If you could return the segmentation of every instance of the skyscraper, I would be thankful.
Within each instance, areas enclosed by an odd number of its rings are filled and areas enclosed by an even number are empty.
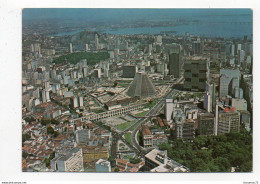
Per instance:
[[[221,69],[220,72],[220,89],[219,96],[221,97],[225,97],[227,95],[232,95],[232,85],[234,90],[235,87],[240,87],[238,86],[239,84],[240,72],[237,68],[236,70],[230,69]],[[233,86],[232,84],[233,81]]]
[[[212,84],[207,83],[206,86],[206,93],[204,95],[204,109],[208,110],[206,111],[208,112],[212,112],[215,106],[215,85],[214,83]]]
[[[203,42],[202,42],[199,40],[195,41],[192,43],[192,50],[194,55],[199,55],[203,53]]]
[[[99,67],[98,69],[94,69],[94,74],[92,75],[96,78],[101,78],[101,69]]]
[[[151,55],[152,51],[152,44],[149,44],[148,49],[148,54]]]
[[[214,114],[210,113],[200,113],[198,117],[198,124],[199,134],[202,135],[213,135],[214,133],[214,125],[215,119]]]
[[[173,75],[176,78],[180,78],[181,68],[181,60],[180,53],[172,53],[170,54],[169,55],[169,75]]]
[[[73,53],[73,47],[71,42],[70,45],[70,53]]]
[[[123,76],[121,77],[126,78],[134,78],[137,71],[137,66],[135,65],[126,65],[124,66],[123,67]]]
[[[96,49],[99,49],[99,39],[97,34],[95,34],[95,45]]]
[[[193,57],[185,61],[184,62],[184,71],[185,69],[184,76],[185,80],[184,84],[184,88],[185,90],[198,91],[205,91],[206,89],[206,83],[208,79],[209,73],[209,69],[208,62],[206,58],[198,57]]]
[[[173,75],[176,78],[180,78],[181,70],[181,60],[180,45],[175,44],[174,47],[170,48],[168,52],[169,52],[169,75]]]
[[[166,99],[165,110],[166,119],[168,122],[172,120],[172,115],[174,106],[173,99]]]

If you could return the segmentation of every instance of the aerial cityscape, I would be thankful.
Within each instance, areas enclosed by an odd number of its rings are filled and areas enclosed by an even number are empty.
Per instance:
[[[163,172],[171,173],[192,172],[253,172],[253,33],[253,14],[251,9],[115,9],[27,8],[22,11],[22,139],[21,166],[23,172]]]

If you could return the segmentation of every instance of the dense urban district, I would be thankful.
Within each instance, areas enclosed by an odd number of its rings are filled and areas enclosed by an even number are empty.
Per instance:
[[[177,35],[165,33],[151,35],[147,34],[115,35],[92,31],[83,31],[73,35],[53,36],[41,34],[23,34],[22,67],[22,170],[29,172],[174,172],[252,172],[252,139],[253,87],[252,80],[253,46],[251,35],[240,38],[219,38],[190,35],[187,31],[185,35]]]

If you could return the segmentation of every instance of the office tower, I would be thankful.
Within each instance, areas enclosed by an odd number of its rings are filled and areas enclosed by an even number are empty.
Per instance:
[[[104,77],[108,78],[109,76],[109,70],[110,69],[106,68],[104,70]]]
[[[224,135],[226,133],[235,132],[239,132],[240,130],[240,113],[238,112],[233,108],[234,109],[230,108],[232,109],[225,109],[222,111],[218,113],[217,131],[217,135]]]
[[[169,52],[169,75],[173,75],[176,78],[180,78],[181,70],[181,59],[180,46],[177,46],[179,47],[175,50],[170,49]]]
[[[86,66],[82,67],[82,69],[83,77],[87,77],[88,75],[88,68],[89,67]]]
[[[101,78],[101,69],[99,67],[98,69],[94,69],[93,77],[97,78]]]
[[[164,64],[162,63],[160,63],[156,65],[156,71],[159,73],[163,74],[164,72]]]
[[[149,44],[148,49],[148,54],[151,55],[152,53],[152,44]]]
[[[232,44],[230,50],[231,48],[230,54],[231,52],[231,56],[235,56],[235,46],[236,45]]]
[[[89,49],[88,44],[85,44],[85,51],[87,52]]]
[[[198,117],[198,124],[199,134],[202,135],[214,135],[214,128],[215,118],[213,113],[200,113]]]
[[[77,144],[82,143],[86,143],[84,144],[88,143],[90,138],[91,138],[91,134],[90,129],[83,129],[81,130],[77,130],[76,133],[76,142]]]
[[[136,73],[135,77],[132,83],[131,83],[129,88],[127,92],[127,95],[131,97],[147,97],[152,96],[156,94],[156,90],[154,86],[146,73],[142,72],[137,72],[139,73]]]
[[[79,107],[83,107],[84,105],[83,101],[84,103],[83,96],[80,96],[78,97]]]
[[[70,48],[69,46],[70,53],[73,53],[73,46],[71,42],[70,44]]]
[[[214,131],[214,135],[222,135],[226,133],[235,132],[239,132],[240,130],[240,112],[237,112],[235,108],[234,107],[230,108],[226,107],[227,108],[222,107],[222,105],[218,102],[216,102],[215,120]]]
[[[96,49],[99,49],[99,41],[98,36],[99,35],[95,34],[95,45]]]
[[[175,135],[177,139],[189,140],[193,140],[195,137],[195,121],[190,119],[185,120],[187,121],[181,122],[177,122],[175,125]]]
[[[162,37],[163,36],[160,35],[156,36],[156,44],[162,44]]]
[[[230,65],[234,65],[235,63],[235,58],[234,57],[230,57],[229,63]]]
[[[51,161],[51,169],[57,172],[80,172],[84,171],[83,160],[83,156],[82,149],[80,148],[73,148],[65,153],[64,155],[57,156],[53,159]]]
[[[241,65],[245,60],[245,51],[243,50],[239,50],[238,55],[238,64]]]
[[[50,101],[49,91],[47,90],[42,90],[42,102],[45,103]]]
[[[142,127],[141,136],[142,134],[143,146],[144,148],[148,148],[154,146],[152,145],[153,141],[152,143],[153,136],[147,125],[143,125]]]
[[[31,52],[36,56],[40,56],[41,52],[40,44],[38,43],[33,43],[35,44],[31,44]]]
[[[231,104],[233,108],[234,107],[237,109],[235,110],[240,110],[238,111],[242,110],[246,111],[247,109],[247,101],[246,100],[242,98],[243,99],[236,98],[232,98]]]
[[[201,55],[203,52],[203,42],[196,40],[198,41],[194,41],[192,44],[192,50],[194,55]]]
[[[174,106],[173,99],[166,99],[165,110],[166,121],[167,120],[169,123],[172,119],[172,115]]]
[[[200,57],[194,57],[190,59],[185,61],[184,64],[184,79],[185,77],[184,88],[185,90],[198,91],[205,91],[206,89],[206,83],[208,79],[209,73],[209,68],[207,59]]]
[[[207,83],[206,86],[206,93],[204,95],[204,109],[208,110],[207,111],[207,112],[211,112],[213,111],[215,106],[216,94],[215,95],[216,90],[214,82],[213,84],[211,84]]]
[[[125,78],[134,78],[137,71],[137,66],[135,65],[126,65],[124,66],[123,67],[123,73],[122,77]]]
[[[242,99],[243,97],[243,89],[238,87],[235,87],[233,90],[233,97],[236,98]]]
[[[115,43],[115,47],[116,49],[120,49],[120,40],[118,39],[114,41],[117,43]]]
[[[220,72],[220,88],[219,97],[225,97],[227,95],[232,95],[232,84],[234,78],[234,80],[233,89],[239,85],[240,72],[237,68],[236,70],[230,69],[221,69]]]
[[[75,108],[79,107],[78,98],[77,96],[74,96],[70,99],[72,107]]]
[[[237,43],[235,46],[235,54],[238,55],[239,51],[242,50],[242,44]]]
[[[251,119],[251,115],[249,111],[240,111],[241,118],[240,116],[241,126],[243,127],[248,131],[252,130],[251,129],[251,124],[250,126]]]

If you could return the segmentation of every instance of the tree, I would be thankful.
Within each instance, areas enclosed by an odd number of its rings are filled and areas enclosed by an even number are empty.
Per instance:
[[[25,152],[22,152],[22,157],[26,159],[29,154]]]
[[[225,135],[215,136],[210,136],[206,137],[200,136],[196,137],[193,142],[183,142],[182,140],[178,139],[173,140],[171,145],[167,143],[164,143],[159,146],[159,149],[163,150],[167,150],[169,157],[186,166],[193,172],[231,172],[230,167],[236,167],[237,172],[252,172],[252,134],[243,131],[243,130],[239,133],[230,133]],[[207,147],[207,149],[200,149],[203,147]]]
[[[26,117],[24,120],[30,124],[32,122],[36,120],[32,117]]]
[[[42,125],[45,126],[46,126],[51,123],[51,120],[47,119],[42,119],[41,122]]]
[[[70,123],[69,120],[65,120],[64,122],[65,124],[69,124]]]
[[[59,132],[55,131],[54,130],[53,136],[56,137],[59,135]]]
[[[130,163],[135,164],[137,164],[141,162],[141,159],[137,158],[131,158],[129,159]]]
[[[51,122],[51,124],[59,125],[60,123],[58,120],[54,119],[52,119]]]
[[[108,160],[111,164],[111,165],[113,168],[116,164],[115,159],[111,156],[109,156]]]
[[[117,172],[119,172],[119,168],[117,166],[114,171]]]
[[[30,134],[26,133],[24,134],[22,134],[22,141],[23,143],[28,140],[32,138],[31,137]]]
[[[47,129],[47,133],[50,134],[54,134],[54,129],[53,128],[49,126]]]

